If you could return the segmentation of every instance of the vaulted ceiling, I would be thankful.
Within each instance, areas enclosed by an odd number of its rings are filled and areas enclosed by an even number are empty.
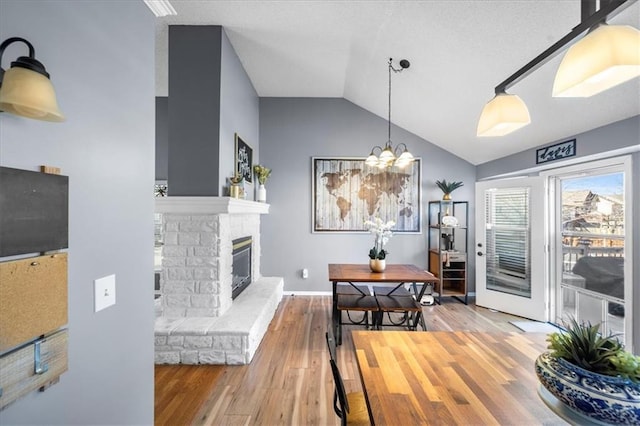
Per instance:
[[[497,138],[476,138],[476,128],[481,109],[493,96],[494,87],[566,34],[580,22],[580,0],[461,0],[395,1],[215,1],[171,0],[178,15],[157,19],[157,95],[167,96],[167,48],[168,24],[222,25],[260,97],[342,97],[367,110],[386,119],[388,111],[388,58],[407,59],[412,63],[409,69],[392,77],[392,122],[474,164],[479,164],[539,145],[560,140],[609,123],[640,114],[640,78],[589,98],[551,98],[554,76],[563,55],[558,55],[508,90],[522,98],[529,108],[532,123],[508,136]],[[625,24],[640,28],[640,4],[636,2],[610,20],[609,24]],[[387,135],[381,134],[378,144],[384,144]]]

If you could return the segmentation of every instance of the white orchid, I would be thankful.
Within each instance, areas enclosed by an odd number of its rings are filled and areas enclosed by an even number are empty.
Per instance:
[[[365,221],[364,225],[375,237],[374,247],[370,251],[368,256],[372,259],[385,259],[387,253],[383,248],[392,236],[391,228],[396,225],[394,221],[385,222],[377,216],[373,221],[369,220]]]

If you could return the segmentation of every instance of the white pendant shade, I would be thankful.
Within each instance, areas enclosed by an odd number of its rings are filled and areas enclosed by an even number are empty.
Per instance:
[[[65,118],[58,106],[54,89],[49,79],[45,76],[39,73],[25,68],[17,67],[13,67],[5,72],[0,91],[0,110],[17,115],[39,120],[55,122],[63,122]]]
[[[516,95],[503,93],[499,93],[489,102],[483,108],[477,128],[477,136],[482,137],[504,136],[530,123],[530,116],[527,108],[524,102]]]
[[[640,31],[631,26],[601,25],[571,47],[564,56],[556,75],[553,88],[553,97],[589,97],[629,80],[640,75]]]

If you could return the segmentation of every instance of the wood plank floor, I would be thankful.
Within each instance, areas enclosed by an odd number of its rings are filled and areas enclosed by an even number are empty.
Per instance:
[[[155,425],[338,425],[339,421],[332,410],[333,383],[329,366],[325,338],[325,332],[330,320],[331,296],[285,296],[251,364],[247,366],[155,366]],[[443,298],[443,304],[423,308],[428,330],[505,331],[521,331],[508,322],[520,318],[478,307],[473,304],[465,305],[454,299]],[[338,349],[338,363],[348,392],[361,389],[350,333],[351,326],[345,328],[343,345]]]

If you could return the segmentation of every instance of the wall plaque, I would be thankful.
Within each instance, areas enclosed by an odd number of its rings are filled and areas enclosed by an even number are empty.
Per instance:
[[[566,158],[571,157],[576,155],[576,139],[552,145],[542,148],[536,150],[536,164],[540,164],[548,162]]]

